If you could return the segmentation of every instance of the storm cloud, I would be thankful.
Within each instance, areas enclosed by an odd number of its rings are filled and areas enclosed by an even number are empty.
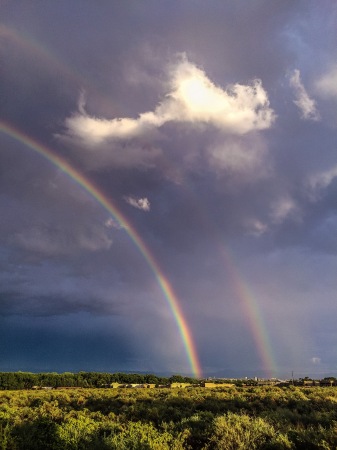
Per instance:
[[[174,293],[196,348],[204,375],[267,376],[321,376],[335,373],[337,333],[334,328],[337,254],[335,231],[337,222],[336,85],[337,11],[330,1],[269,2],[265,0],[228,2],[160,2],[149,0],[139,3],[105,1],[78,5],[63,0],[41,6],[40,2],[1,2],[0,11],[1,104],[0,155],[0,263],[1,271],[0,306],[1,336],[7,344],[0,346],[0,370],[137,370],[161,373],[193,373],[168,293]],[[38,150],[33,145],[47,150],[72,166],[72,173]]]

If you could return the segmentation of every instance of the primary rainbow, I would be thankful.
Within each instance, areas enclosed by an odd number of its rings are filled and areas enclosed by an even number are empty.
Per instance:
[[[115,218],[126,231],[144,258],[150,268],[154,274],[159,285],[169,306],[179,330],[189,363],[191,370],[196,377],[201,378],[202,372],[196,348],[189,328],[176,295],[172,287],[155,258],[140,236],[137,231],[121,212],[117,208],[111,200],[93,184],[90,180],[77,170],[70,165],[65,159],[56,154],[51,150],[31,137],[7,123],[0,121],[0,131],[25,145],[35,152],[39,154],[49,161],[78,184],[86,191],[110,214]]]

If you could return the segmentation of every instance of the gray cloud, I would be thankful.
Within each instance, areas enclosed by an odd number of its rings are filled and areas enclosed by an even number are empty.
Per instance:
[[[332,66],[329,71],[321,76],[316,82],[316,88],[319,94],[324,97],[326,98],[337,97],[337,66]]]
[[[314,100],[310,98],[307,92],[302,83],[300,76],[300,71],[296,69],[290,78],[290,85],[294,91],[296,100],[293,101],[300,110],[302,118],[308,120],[312,120],[316,121],[321,119],[318,111]]]
[[[334,329],[336,278],[336,122],[334,82],[335,78],[336,10],[327,3],[258,0],[230,2],[166,2],[165,7],[151,0],[130,9],[128,3],[103,1],[99,8],[88,2],[79,10],[60,0],[41,9],[35,2],[18,6],[9,1],[1,5],[0,56],[4,67],[0,74],[4,95],[0,108],[1,118],[60,156],[89,179],[130,223],[130,229],[119,225],[118,217],[109,214],[96,199],[63,172],[18,139],[1,132],[0,197],[1,338],[0,357],[4,368],[58,370],[117,370],[190,371],[179,330],[158,281],[142,252],[148,248],[178,297],[206,373],[263,376],[267,374],[256,339],[257,323],[250,313],[255,307],[275,362],[275,375],[290,375],[292,369],[307,375],[334,367],[337,336]],[[142,241],[141,252],[128,233],[131,228]]]

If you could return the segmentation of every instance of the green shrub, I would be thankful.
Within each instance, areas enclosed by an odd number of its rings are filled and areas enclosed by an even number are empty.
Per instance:
[[[9,423],[0,423],[0,449],[3,450],[15,450],[16,446],[13,438],[11,434],[11,427]]]
[[[110,450],[184,450],[184,443],[187,438],[187,433],[181,433],[174,437],[168,430],[158,431],[151,423],[129,422],[121,431],[106,438],[104,441]]]
[[[265,420],[261,418],[251,417],[245,414],[237,414],[229,412],[226,415],[218,417],[214,420],[214,430],[209,443],[206,448],[214,450],[240,450],[281,449],[290,449],[291,445],[285,436],[276,433],[274,427]]]
[[[36,420],[24,422],[19,425],[14,426],[12,435],[16,444],[16,448],[19,450],[57,450],[61,448],[57,433],[57,426],[51,419],[42,417]]]
[[[78,417],[71,417],[58,428],[58,436],[62,444],[62,448],[65,450],[84,450],[88,448],[88,444],[96,439],[96,435],[99,425],[97,422],[83,414]]]

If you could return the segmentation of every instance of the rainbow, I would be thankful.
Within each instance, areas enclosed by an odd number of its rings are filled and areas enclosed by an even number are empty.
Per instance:
[[[0,41],[3,39],[8,47],[13,46],[21,51],[26,56],[28,55],[35,59],[43,61],[43,66],[52,73],[65,78],[78,87],[80,91],[86,92],[87,89],[94,93],[99,99],[102,104],[111,107],[111,99],[107,100],[107,97],[98,90],[93,82],[73,67],[70,68],[64,61],[49,48],[37,41],[30,35],[23,33],[4,24],[0,24]]]
[[[54,72],[58,72],[76,82],[81,81],[82,84],[86,85],[88,84],[81,74],[75,73],[73,69],[69,69],[67,65],[58,58],[48,49],[41,45],[41,43],[34,40],[32,36],[20,33],[16,30],[4,24],[0,24],[0,39],[3,39],[7,45],[14,45],[27,55],[33,56],[34,58],[43,60],[45,67],[51,68]]]
[[[153,255],[129,220],[119,211],[112,201],[102,192],[86,177],[72,166],[64,159],[45,146],[4,121],[0,121],[0,131],[23,144],[46,159],[80,186],[112,216],[126,231],[131,239],[138,249],[152,271],[165,298],[177,325],[189,363],[193,375],[198,378],[202,378],[202,371],[197,352],[191,333],[174,290]]]
[[[252,290],[248,285],[238,268],[239,267],[229,249],[223,242],[221,237],[222,233],[209,219],[209,217],[204,210],[199,208],[199,220],[203,224],[209,235],[217,237],[218,243],[218,250],[224,269],[229,281],[229,286],[240,304],[245,319],[250,330],[257,353],[261,363],[261,367],[256,369],[261,369],[266,377],[269,378],[276,375],[277,371],[277,365],[273,354],[269,336],[260,306]],[[195,194],[188,186],[184,186],[187,192],[193,200],[197,208],[198,203],[195,199]]]
[[[274,376],[277,371],[277,367],[273,355],[267,331],[264,322],[262,314],[253,294],[239,274],[238,270],[233,262],[228,250],[223,248],[221,252],[224,263],[234,292],[242,305],[243,311],[249,323],[252,335],[259,357],[261,361],[263,370],[267,378]]]

